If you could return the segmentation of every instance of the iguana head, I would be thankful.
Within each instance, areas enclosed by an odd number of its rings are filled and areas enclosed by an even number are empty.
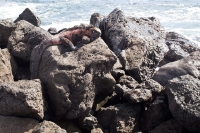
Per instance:
[[[101,36],[101,30],[99,28],[95,27],[91,27],[87,29],[85,35],[90,38],[90,41],[93,41]]]

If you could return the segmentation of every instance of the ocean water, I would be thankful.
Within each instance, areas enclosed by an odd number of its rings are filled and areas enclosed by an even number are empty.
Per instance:
[[[122,10],[126,16],[139,17],[151,17],[153,16],[159,18],[162,25],[166,31],[174,31],[179,33],[185,36],[200,45],[200,0],[122,0],[88,0],[1,0],[0,9],[0,19],[12,18],[14,20],[23,12],[25,8],[29,8],[41,19],[42,23],[41,27],[47,30],[50,27],[54,27],[58,30],[67,27],[71,27],[77,24],[84,23],[89,23],[90,15],[97,12],[106,16],[116,8],[118,8]]]

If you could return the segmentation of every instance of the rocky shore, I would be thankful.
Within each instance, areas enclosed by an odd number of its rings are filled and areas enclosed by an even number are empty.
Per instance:
[[[33,48],[38,45],[44,40],[56,34],[58,30],[51,28],[47,31],[40,27],[41,21],[32,11],[26,8],[15,21],[8,18],[0,21],[0,129],[0,133],[200,133],[200,47],[192,41],[177,33],[173,32],[166,32],[157,18],[153,17],[143,18],[138,18],[125,16],[122,10],[115,9],[107,16],[97,13],[91,15],[90,23],[101,29],[102,34],[101,37],[90,43],[81,47],[75,51],[67,51],[65,45],[57,45],[47,48],[43,53],[39,68],[38,79],[31,80],[30,69],[30,59]]]

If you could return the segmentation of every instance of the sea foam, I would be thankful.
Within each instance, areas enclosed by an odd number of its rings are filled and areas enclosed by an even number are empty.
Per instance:
[[[67,0],[58,0],[60,1],[52,0],[2,0],[0,7],[0,19],[12,18],[14,20],[23,12],[25,8],[29,8],[31,10],[41,19],[42,23],[41,27],[45,29],[52,27],[59,29],[70,27],[82,23],[89,23],[90,15],[97,12],[105,16],[106,16],[116,8],[116,7],[122,10],[126,16],[139,17],[151,17],[153,16],[158,18],[166,31],[173,31],[178,32],[190,38],[199,43],[200,41],[200,2],[193,0],[188,1],[184,0],[162,1],[164,0],[123,0],[125,1],[117,0],[116,1],[110,0],[103,1],[91,0],[73,0],[75,1]]]

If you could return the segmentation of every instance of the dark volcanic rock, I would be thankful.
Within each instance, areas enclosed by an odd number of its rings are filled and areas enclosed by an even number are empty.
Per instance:
[[[200,65],[200,51],[196,51],[192,53],[187,57],[177,61],[169,63],[159,68],[159,70],[154,74],[153,79],[159,83],[164,86],[168,83],[168,80],[175,78],[180,76],[189,74],[197,78],[198,77],[200,77],[200,73],[199,69]]]
[[[44,40],[51,37],[50,33],[39,27],[37,27],[28,22],[24,20],[22,20],[16,23],[16,29],[12,32],[10,38],[9,36],[8,44],[8,48],[10,52],[13,56],[23,60],[26,61],[30,61],[30,58],[32,50],[35,46],[39,44]]]
[[[122,66],[118,58],[117,61],[114,65],[111,73],[112,73],[113,77],[117,80],[122,76],[125,75],[125,71],[124,71]]]
[[[136,131],[138,131],[138,125],[141,109],[141,107],[138,103],[137,105],[133,104],[126,103],[124,104],[118,104],[114,106],[110,106],[106,108],[103,108],[103,106],[97,114],[97,119],[100,125],[104,128],[110,131],[110,133],[130,133]]]
[[[139,84],[135,79],[130,76],[126,75],[124,75],[121,77],[120,78],[118,82],[119,84],[123,86],[124,85],[128,87],[130,89],[135,89]]]
[[[0,47],[3,48],[7,47],[8,39],[10,37],[11,33],[16,27],[15,23],[11,20],[13,19],[3,19],[5,20],[0,20]]]
[[[163,123],[162,123],[154,129],[148,133],[184,133],[182,132],[187,133],[187,131],[185,131],[183,127],[179,124],[179,122],[174,119],[172,119],[167,121]]]
[[[185,57],[189,56],[189,54],[195,51],[200,50],[200,47],[198,45],[184,37],[183,35],[173,32],[167,32],[166,35],[166,44],[168,45],[169,49],[169,50],[165,56],[165,59],[169,60],[170,62],[175,61],[176,61]]]
[[[22,80],[27,80],[31,79],[30,69],[28,68],[22,67],[18,67],[16,74],[14,77],[15,79],[15,81]]]
[[[149,133],[147,132],[153,129],[161,123],[166,121],[167,120],[168,120],[173,117],[172,116],[169,109],[168,104],[165,100],[165,97],[163,96],[158,96],[154,102],[145,110],[141,118],[140,127],[140,128],[142,132],[143,133]]]
[[[101,30],[104,28],[104,24],[103,26],[104,22],[103,22],[105,18],[105,16],[104,16],[99,13],[93,13],[91,16],[90,20],[90,24],[92,24],[96,27],[100,28]],[[104,33],[104,30],[103,31]]]
[[[115,87],[115,90],[116,94],[122,98],[129,99],[130,94],[133,94],[131,93],[136,87],[136,86],[140,85],[139,84],[135,79],[130,76],[126,75],[122,75],[124,76],[121,76],[118,82]]]
[[[14,81],[12,72],[11,61],[11,56],[8,50],[9,49],[0,49],[0,83],[8,82],[10,81]]]
[[[151,79],[145,81],[140,84],[139,84],[135,81],[129,76],[122,76],[120,80],[119,81],[120,84],[116,84],[115,89],[116,93],[120,96],[126,99],[131,103],[138,103],[148,101],[154,99],[160,92],[164,90],[164,89],[160,84],[155,81]]]
[[[41,23],[41,20],[38,18],[40,17],[38,17],[28,8],[26,8],[19,16],[14,22],[16,23],[21,20],[25,20],[30,23],[34,25],[35,26],[39,27]]]
[[[89,116],[82,118],[78,120],[78,124],[80,128],[85,129],[89,131],[91,131],[91,130],[96,128],[97,126],[98,128],[98,123],[97,118],[93,117],[95,116],[90,115]]]
[[[55,122],[57,125],[63,129],[64,129],[69,133],[84,133],[80,131],[82,130],[76,125],[76,121],[63,119],[61,120],[59,120]]]
[[[48,29],[48,32],[53,35],[58,34],[58,32],[56,28],[51,27],[51,28]]]
[[[87,116],[90,112],[92,108],[95,99],[100,99],[102,100],[113,93],[113,87],[115,84],[115,80],[112,76],[110,72],[117,60],[116,56],[114,54],[107,46],[103,40],[100,38],[86,45],[85,45],[74,51],[69,51],[64,45],[50,47],[45,50],[42,56],[41,62],[38,75],[41,80],[47,87],[47,92],[50,98],[50,107],[51,105],[55,116],[61,118],[64,116],[68,119],[72,119],[81,118]]]
[[[116,88],[115,89],[117,94],[122,97],[126,99],[129,103],[138,103],[150,100],[152,98],[152,94],[150,90],[144,89],[130,89],[125,86],[126,85],[122,86],[120,84],[116,84]]]
[[[164,87],[157,82],[152,79],[149,79],[139,84],[136,88],[137,89],[146,89],[151,91],[153,97],[151,98],[154,98],[160,93],[164,90]]]
[[[35,127],[40,123],[37,120],[28,118],[23,118],[11,116],[4,116],[0,115],[0,132],[3,133],[32,133],[34,127]]]
[[[146,89],[150,90],[154,93],[159,93],[164,90],[163,86],[162,86],[157,82],[152,79],[146,79],[148,80],[144,81],[136,86],[135,85],[135,89]]]
[[[91,129],[91,133],[103,133],[103,132],[100,128],[96,128],[92,130]]]
[[[200,47],[196,44],[190,40],[186,38],[182,35],[174,32],[167,32],[166,35],[166,43],[171,41],[180,46],[185,52],[190,53],[191,53],[200,49]]]
[[[199,127],[200,119],[199,111],[200,109],[199,103],[200,101],[200,80],[189,75],[184,75],[186,76],[181,76],[173,79],[169,81],[169,83],[165,86],[166,88],[166,93],[168,97],[169,107],[174,118],[182,125],[190,131],[197,132],[199,132],[200,130],[200,125]]]
[[[44,120],[44,121],[39,124],[38,125],[38,126],[33,129],[32,133],[67,133],[67,131],[61,128],[57,125],[54,123],[53,122]]]
[[[0,114],[3,115],[9,115],[25,117],[34,118],[39,120],[43,119],[44,115],[44,103],[42,93],[41,84],[39,80],[38,79],[36,80],[23,80],[16,82],[11,82],[1,83],[0,86],[0,98],[1,96],[0,103]]]
[[[147,101],[151,99],[152,99],[152,94],[150,90],[146,89],[135,89],[131,91],[130,91],[126,93],[125,93],[124,97],[131,103],[138,103]]]
[[[162,27],[157,19],[152,17],[146,18],[134,18],[126,17],[120,9],[116,9],[110,13],[107,17],[105,17],[97,13],[93,14],[90,21],[93,25],[99,26],[102,32],[102,37],[113,52],[118,55],[121,62],[125,70],[134,77],[138,80],[143,80],[151,77],[154,70],[157,64],[163,59],[164,55],[169,49],[165,43],[165,33]]]
[[[189,56],[189,53],[183,50],[179,44],[178,46],[175,42],[171,41],[166,42],[167,46],[168,44],[169,50],[168,52],[165,56],[165,58],[170,61],[172,61],[170,62],[176,61],[185,57]]]

